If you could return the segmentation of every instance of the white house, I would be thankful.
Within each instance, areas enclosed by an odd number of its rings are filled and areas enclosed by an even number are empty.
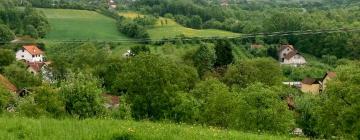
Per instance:
[[[44,55],[43,51],[39,49],[39,48],[34,45],[27,45],[29,46],[24,46],[19,50],[16,52],[16,59],[19,60],[25,60],[27,62],[43,62]]]
[[[282,64],[297,66],[300,66],[306,64],[306,62],[305,58],[298,53],[299,52],[293,51],[289,53],[288,53],[284,58],[282,62]]]
[[[295,66],[299,66],[303,65],[307,63],[304,57],[291,45],[282,45],[279,50],[278,54],[280,63],[282,64]]]

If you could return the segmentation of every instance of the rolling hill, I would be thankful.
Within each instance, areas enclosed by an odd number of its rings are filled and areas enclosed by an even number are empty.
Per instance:
[[[149,28],[148,30],[151,39],[156,40],[164,38],[168,38],[175,37],[179,35],[184,35],[188,37],[215,37],[234,36],[239,35],[239,34],[221,30],[213,29],[206,29],[200,30],[188,28],[181,25],[176,22],[172,19],[171,19],[160,17],[155,26]],[[121,12],[123,13],[119,13],[119,15],[129,18],[135,18],[139,16],[144,16],[135,12]],[[163,24],[160,23],[163,22]]]

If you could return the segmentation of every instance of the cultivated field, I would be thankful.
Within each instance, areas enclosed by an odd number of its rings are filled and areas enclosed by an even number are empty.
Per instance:
[[[46,36],[45,40],[88,40],[107,41],[114,40],[129,39],[117,31],[116,24],[115,20],[100,14],[93,11],[79,10],[57,9],[38,9],[44,12],[49,21],[51,25],[51,29],[50,33]]]
[[[275,139],[273,140],[291,139],[288,137],[282,136],[260,135],[235,131],[224,130],[216,128],[206,128],[199,126],[185,125],[179,124],[179,125],[167,123],[138,122],[132,121],[102,120],[89,119],[87,120],[78,120],[72,119],[58,120],[43,118],[39,119],[35,119],[12,117],[2,117],[0,120],[0,139],[9,140],[19,139],[32,140],[140,140],[144,139],[149,140],[197,140],[201,139],[212,140],[212,139],[217,140],[221,139],[232,140],[238,139],[245,140],[263,139],[270,140]]]

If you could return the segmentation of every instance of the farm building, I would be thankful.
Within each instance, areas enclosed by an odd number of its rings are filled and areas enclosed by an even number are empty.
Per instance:
[[[323,78],[316,79],[312,78],[305,78],[301,83],[301,91],[303,92],[317,94],[325,90],[326,89],[326,85],[328,81],[336,77],[336,73],[334,72],[327,72]]]
[[[44,55],[43,51],[38,48],[37,46],[33,45],[27,45],[29,46],[24,46],[16,52],[16,59],[19,60],[25,60],[27,62],[43,62],[44,60]]]
[[[320,93],[321,85],[321,79],[307,78],[305,78],[301,83],[301,91],[305,93],[309,93],[316,94]]]
[[[296,66],[294,67],[303,65],[307,63],[304,57],[291,45],[282,45],[279,50],[278,54],[280,63],[282,64]]]

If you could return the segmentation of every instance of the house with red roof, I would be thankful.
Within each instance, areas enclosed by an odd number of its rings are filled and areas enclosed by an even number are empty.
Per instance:
[[[282,64],[296,66],[294,67],[303,65],[307,63],[304,57],[295,49],[293,45],[282,45],[279,49],[278,54],[280,63]]]
[[[26,45],[24,46],[16,52],[16,59],[19,60],[25,60],[27,62],[43,62],[44,60],[44,52],[36,46],[34,45]]]

